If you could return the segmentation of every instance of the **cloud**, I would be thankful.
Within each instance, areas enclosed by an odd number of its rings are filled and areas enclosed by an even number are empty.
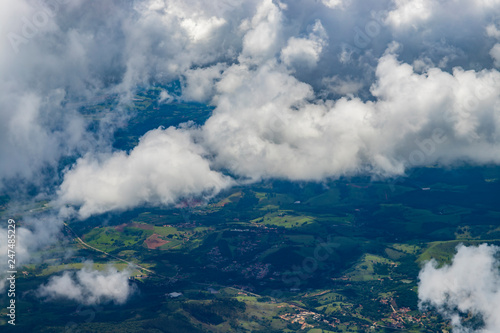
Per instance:
[[[196,42],[206,41],[207,38],[210,38],[214,30],[216,30],[227,23],[223,18],[218,18],[213,16],[207,19],[203,19],[194,20],[190,18],[186,19],[182,21],[181,25],[188,33],[191,39]]]
[[[48,214],[38,214],[38,216],[26,216],[19,220],[15,219],[15,236],[15,259],[17,268],[30,264],[36,264],[41,262],[52,254],[42,251],[51,245],[53,251],[59,253],[63,253],[62,257],[69,255],[73,250],[63,248],[65,240],[60,232],[63,225],[62,220],[57,217],[52,212]],[[0,242],[0,260],[0,291],[4,290],[8,268],[8,256],[7,229],[0,228],[0,234],[5,236]],[[15,216],[26,213],[22,210],[16,210],[11,208],[3,216]],[[7,225],[7,219],[4,224]]]
[[[386,21],[390,24],[396,27],[411,25],[417,22],[424,21],[430,17],[432,12],[432,7],[433,1],[427,0],[393,0],[396,8],[388,13]]]
[[[472,246],[468,247],[461,245],[457,247],[457,252],[453,259],[451,264],[438,268],[436,261],[430,261],[424,266],[419,275],[420,281],[418,291],[420,302],[418,306],[422,309],[434,308],[444,317],[450,320],[453,327],[453,332],[497,332],[500,325],[500,274],[498,270],[499,265],[498,256],[499,248],[492,245],[483,244],[476,247]],[[468,327],[467,323],[462,319],[470,313],[480,317],[484,323],[484,327],[476,328]]]
[[[288,41],[286,47],[281,50],[281,59],[288,67],[299,67],[304,66],[310,68],[315,67],[320,58],[321,53],[328,37],[320,21],[318,19],[312,28],[312,31],[307,38],[301,38],[291,37]]]
[[[426,33],[433,34],[431,27],[435,25],[443,25],[439,21],[445,20],[454,25],[465,23],[459,19],[464,19],[468,26],[472,22],[471,18],[475,18],[484,16],[489,16],[492,10],[497,10],[500,3],[498,0],[462,0],[452,1],[420,0],[392,0],[392,9],[387,12],[386,23],[390,25],[397,30],[411,28],[414,30],[425,29]],[[452,12],[448,11],[453,8],[456,9]],[[451,22],[458,19],[461,22]]]
[[[114,210],[123,210],[143,205],[169,205],[177,203],[181,198],[189,198],[194,196],[208,198],[232,184],[230,178],[212,170],[207,159],[203,157],[205,153],[204,149],[193,142],[187,129],[176,129],[171,127],[165,130],[160,128],[149,132],[141,138],[139,145],[128,154],[120,151],[99,158],[89,155],[79,159],[73,168],[65,174],[64,181],[59,190],[59,205],[71,204],[79,206],[78,213],[82,219],[92,215]]]
[[[494,64],[496,67],[500,67],[500,43],[496,43],[492,48],[489,53],[490,55],[493,59],[494,60]],[[486,28],[486,32],[487,36],[495,38],[496,40],[500,40],[500,31],[497,27],[496,24],[489,24]]]
[[[498,128],[498,116],[495,111],[499,100],[500,73],[494,70],[477,72],[456,68],[451,74],[434,67],[422,74],[417,74],[411,65],[399,62],[395,54],[389,53],[380,59],[376,71],[377,79],[370,88],[375,101],[363,101],[358,98],[344,98],[334,101],[316,99],[312,87],[294,78],[273,61],[254,70],[238,64],[226,71],[218,84],[219,92],[214,113],[202,128],[203,142],[214,154],[216,167],[229,166],[235,174],[253,179],[270,178],[285,178],[293,180],[317,180],[353,173],[365,172],[389,176],[403,173],[405,168],[436,163],[449,164],[462,159],[474,160],[482,163],[497,162],[498,148]]]
[[[161,90],[160,95],[158,101],[158,103],[167,103],[167,104],[173,101],[175,97],[169,94],[168,91],[164,90]]]
[[[219,80],[225,67],[224,64],[218,64],[213,66],[205,68],[199,68],[186,71],[184,75],[182,97],[186,101],[208,102],[214,96],[215,82]]]
[[[500,39],[500,31],[495,24],[489,24],[486,28],[486,32],[489,37],[493,37],[497,39]]]
[[[40,286],[37,290],[38,297],[49,299],[67,299],[87,305],[91,305],[109,302],[113,302],[117,304],[124,304],[135,291],[134,286],[130,285],[128,278],[131,273],[126,270],[119,272],[114,266],[108,266],[107,270],[103,271],[93,270],[91,262],[87,262],[85,267],[77,272],[65,271],[62,275],[52,276],[46,284]]]
[[[321,0],[322,3],[327,7],[333,9],[338,8],[342,8],[345,4],[346,1],[340,0]]]
[[[255,14],[252,18],[243,20],[240,26],[240,30],[244,32],[243,43],[243,48],[238,60],[241,62],[248,62],[259,63],[274,56],[280,49],[280,45],[282,41],[282,23],[283,17],[282,12],[278,6],[274,4],[272,0],[263,0],[259,5]]]
[[[496,44],[495,44],[493,48],[490,50],[490,54],[494,60],[494,63],[496,67],[500,67],[500,43]]]
[[[349,95],[353,96],[357,94],[363,87],[363,83],[359,81],[356,81],[350,78],[341,79],[337,75],[332,77],[325,77],[322,82],[327,92],[332,92],[338,95],[343,96]]]

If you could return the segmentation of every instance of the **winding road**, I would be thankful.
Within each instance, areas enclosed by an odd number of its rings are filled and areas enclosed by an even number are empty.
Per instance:
[[[96,248],[84,242],[64,221],[63,223],[67,230],[68,230],[74,235],[76,240],[82,245],[87,248],[97,251],[117,260],[124,262],[132,266],[132,267],[136,267],[155,275],[160,276],[160,275],[151,270],[141,266],[132,262],[127,261],[123,259],[110,254],[106,252]]]

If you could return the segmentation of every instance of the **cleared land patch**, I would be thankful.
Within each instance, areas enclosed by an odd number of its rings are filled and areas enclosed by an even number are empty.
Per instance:
[[[153,234],[144,241],[148,248],[149,249],[155,249],[159,247],[168,243],[170,242],[160,238],[158,234]]]

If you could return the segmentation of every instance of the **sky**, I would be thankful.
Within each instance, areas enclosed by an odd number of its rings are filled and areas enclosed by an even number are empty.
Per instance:
[[[209,199],[228,187],[270,179],[319,182],[344,176],[368,175],[377,180],[404,176],[413,167],[432,165],[451,167],[465,163],[479,165],[500,163],[500,0],[383,0],[379,1],[335,0],[280,1],[262,0],[167,0],[3,0],[0,7],[0,191],[19,203],[36,193],[36,200],[49,200],[52,211],[44,221],[32,221],[34,230],[41,224],[56,233],[64,219],[88,217],[147,205],[158,206],[172,205],[188,197]],[[113,149],[113,132],[126,126],[133,113],[126,107],[139,89],[154,85],[164,86],[179,81],[180,91],[163,90],[157,103],[198,102],[213,106],[213,113],[203,125],[186,123],[176,127],[155,129],[145,134],[131,152]],[[94,125],[77,110],[79,105],[93,105],[112,95],[119,101]],[[82,277],[65,275],[51,283],[72,281],[77,289]]]

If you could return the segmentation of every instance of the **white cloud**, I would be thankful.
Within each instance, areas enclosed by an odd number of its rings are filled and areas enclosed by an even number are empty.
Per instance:
[[[119,272],[114,266],[108,266],[107,270],[103,271],[93,270],[91,262],[87,262],[84,268],[76,272],[65,271],[62,275],[52,276],[47,283],[38,288],[37,293],[39,297],[50,299],[60,299],[60,298],[72,300],[86,305],[101,304],[99,303],[113,302],[117,304],[121,304],[125,303],[135,290],[129,283],[130,272],[126,270]]]
[[[173,101],[174,99],[174,97],[169,94],[168,91],[164,90],[161,90],[160,95],[158,101],[160,103],[167,103],[167,104]]]
[[[42,251],[50,245],[54,250],[62,252],[69,256],[73,251],[69,249],[61,249],[64,243],[62,235],[60,233],[63,223],[60,219],[50,214],[45,214],[36,218],[28,216],[16,220],[16,225],[15,260],[18,268],[29,264],[38,264],[52,254]],[[5,286],[5,278],[8,270],[8,256],[7,229],[0,228],[0,234],[6,236],[0,239],[0,292]],[[15,216],[23,213],[23,210],[9,209],[4,216]],[[59,246],[56,242],[60,242]],[[23,203],[25,208],[26,203]]]
[[[432,13],[432,9],[433,1],[429,0],[394,0],[395,9],[389,12],[387,17],[386,22],[394,26],[395,27],[410,26],[415,23],[419,22],[424,21],[430,17]]]
[[[344,96],[349,96],[347,95],[353,96],[359,92],[363,86],[363,83],[360,81],[356,81],[350,78],[342,79],[337,76],[327,77],[322,80],[322,83],[325,88],[327,92],[332,92],[336,94]]]
[[[494,63],[496,67],[500,67],[500,43],[496,43],[490,51],[490,54],[493,59],[494,59]]]
[[[461,245],[457,247],[457,252],[453,259],[451,264],[438,268],[436,261],[428,262],[421,271],[419,276],[420,281],[418,291],[421,309],[434,308],[446,318],[450,320],[453,326],[453,332],[473,332],[492,333],[497,332],[500,325],[500,279],[498,255],[499,248],[492,245],[483,244],[476,247],[472,246],[468,247]],[[469,313],[480,315],[484,323],[484,327],[473,329],[467,326],[463,321],[463,316]]]
[[[320,58],[321,53],[328,37],[319,19],[314,25],[311,32],[307,38],[300,38],[292,37],[289,39],[286,47],[281,50],[281,60],[289,67],[304,67],[312,68],[316,66]]]
[[[495,7],[500,5],[500,0],[473,0],[472,2],[476,5],[484,7],[489,8]]]
[[[453,161],[463,158],[486,162],[489,158],[497,162],[498,145],[490,142],[491,137],[498,141],[498,128],[485,125],[486,119],[495,119],[494,124],[498,123],[498,116],[494,110],[499,101],[500,75],[497,71],[464,71],[458,68],[451,74],[434,67],[422,74],[415,73],[411,65],[398,62],[394,55],[389,54],[380,59],[376,72],[377,80],[370,90],[377,100],[364,102],[357,98],[342,98],[336,101],[315,100],[311,87],[284,73],[280,66],[271,62],[254,71],[242,66],[235,66],[224,73],[218,87],[232,86],[232,90],[222,89],[217,99],[217,108],[202,130],[207,148],[214,152],[216,164],[220,167],[231,165],[235,174],[256,179],[274,177],[296,180],[314,180],[370,170],[375,173],[389,175],[403,172],[404,167]],[[442,133],[443,142],[433,142],[429,151],[419,150],[419,144],[428,143],[435,130]],[[417,153],[409,156],[413,149]]]
[[[338,8],[342,8],[345,4],[346,1],[344,0],[321,0],[322,2],[325,6],[333,9]]]
[[[194,42],[198,42],[205,41],[211,37],[214,31],[224,25],[226,22],[223,18],[211,17],[207,19],[196,20],[190,19],[186,19],[182,21],[181,26],[186,29],[190,37]]]
[[[231,180],[221,174],[210,169],[209,161],[203,157],[206,153],[202,147],[192,142],[189,132],[185,129],[168,128],[151,131],[141,138],[139,145],[128,154],[124,152],[116,152],[110,155],[97,158],[90,156],[86,156],[78,160],[75,166],[65,174],[64,181],[59,190],[59,198],[57,204],[61,205],[70,204],[79,206],[78,213],[81,218],[113,210],[123,210],[143,205],[167,205],[177,203],[179,199],[195,196],[208,198],[232,184]]]
[[[225,66],[222,64],[218,64],[213,66],[205,68],[200,68],[189,70],[185,72],[182,93],[183,99],[187,101],[208,102],[213,96],[215,89],[215,83],[220,78]]]
[[[495,24],[489,24],[486,28],[486,32],[489,37],[494,37],[492,38],[500,39],[500,31]]]
[[[245,34],[243,38],[243,48],[238,60],[241,62],[247,62],[260,63],[274,56],[280,49],[280,45],[282,37],[282,13],[278,5],[275,5],[272,0],[263,0],[259,5],[255,14],[251,19],[245,19],[239,27]]]

